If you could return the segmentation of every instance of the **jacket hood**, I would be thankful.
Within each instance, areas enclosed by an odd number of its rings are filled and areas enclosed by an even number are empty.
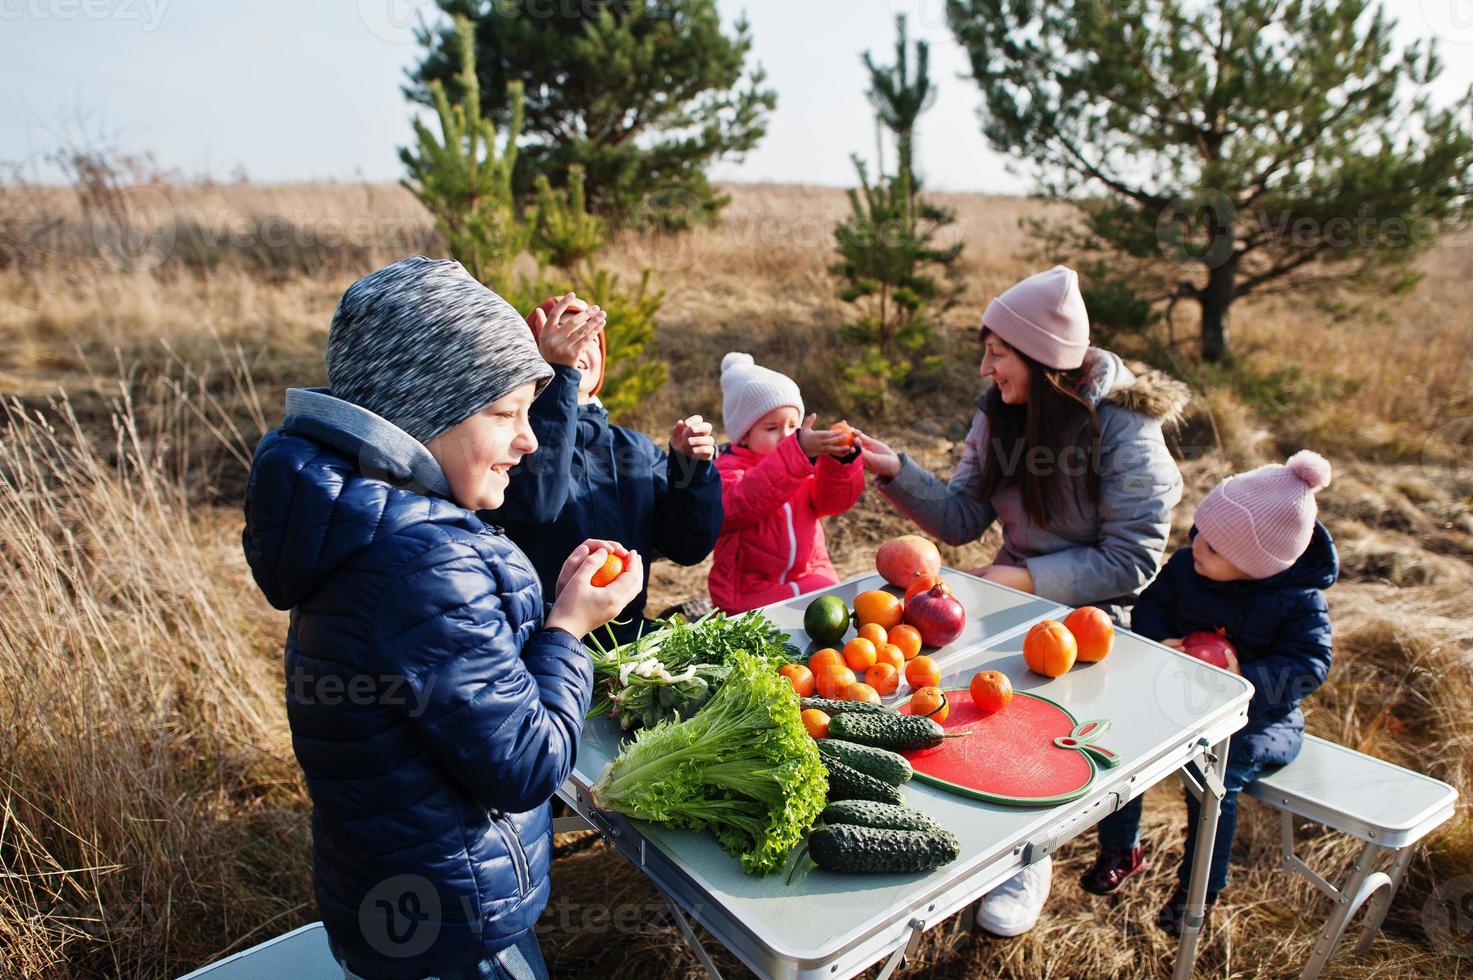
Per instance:
[[[1328,528],[1321,521],[1316,521],[1309,544],[1296,562],[1287,569],[1265,579],[1228,583],[1235,586],[1270,589],[1327,589],[1338,580],[1340,569],[1338,553]],[[1199,530],[1193,525],[1189,533],[1189,541],[1194,540]]]
[[[355,554],[393,534],[418,523],[455,524],[474,531],[483,525],[472,513],[451,502],[446,477],[424,446],[385,420],[322,389],[290,389],[284,424],[266,435],[257,446],[245,495],[246,522],[242,540],[247,562],[258,585],[274,608],[289,609],[301,603],[327,578]]]
[[[1104,349],[1092,347],[1087,351],[1082,368],[1083,373],[1078,390],[1083,397],[1097,408],[1103,405],[1112,405],[1157,421],[1164,426],[1177,424],[1192,396],[1188,386],[1159,370],[1149,369],[1137,374],[1130,369],[1118,355]],[[986,392],[976,398],[978,408],[985,407]]]

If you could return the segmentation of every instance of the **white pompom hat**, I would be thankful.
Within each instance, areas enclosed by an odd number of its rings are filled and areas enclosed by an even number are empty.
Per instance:
[[[721,364],[721,385],[723,396],[723,421],[727,436],[733,444],[740,443],[752,426],[767,413],[785,406],[795,406],[801,419],[804,415],[804,404],[797,384],[786,375],[757,365],[750,353],[732,352],[725,355]]]

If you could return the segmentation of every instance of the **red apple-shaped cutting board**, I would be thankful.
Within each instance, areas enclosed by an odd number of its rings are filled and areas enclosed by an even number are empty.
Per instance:
[[[968,688],[946,690],[950,710],[942,725],[949,737],[937,748],[904,753],[914,768],[916,778],[944,790],[998,804],[1017,806],[1048,806],[1082,797],[1095,779],[1097,764],[1109,768],[1119,763],[1119,756],[1093,742],[1110,728],[1107,720],[1078,723],[1064,707],[1049,699],[1019,691],[1004,709],[985,715],[973,704]],[[908,700],[897,707],[903,713],[910,713]]]

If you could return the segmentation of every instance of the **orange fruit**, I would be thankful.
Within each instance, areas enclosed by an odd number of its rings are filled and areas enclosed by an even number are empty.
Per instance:
[[[842,656],[845,664],[852,670],[861,674],[876,662],[876,647],[874,643],[862,637],[857,637],[848,642],[844,647]]]
[[[870,640],[877,648],[888,641],[886,628],[878,623],[867,623],[859,628],[858,633],[859,637]]]
[[[973,675],[969,684],[969,689],[973,703],[982,714],[989,715],[997,712],[1007,707],[1013,696],[1013,688],[1007,676],[996,670],[986,670]]]
[[[908,604],[914,596],[922,592],[928,591],[939,584],[947,595],[953,594],[951,587],[938,575],[925,575],[917,580],[907,588],[902,602]]]
[[[808,667],[815,677],[821,673],[823,668],[830,665],[845,666],[843,655],[838,651],[832,648],[824,648],[811,655],[808,662]]]
[[[896,666],[886,662],[878,662],[864,674],[865,683],[875,690],[880,696],[888,696],[895,693],[899,686],[900,672]]]
[[[914,658],[907,663],[905,669],[906,680],[914,688],[932,687],[939,685],[941,676],[939,668],[930,656],[921,655]]]
[[[809,735],[815,739],[827,738],[830,719],[828,714],[818,709],[809,709],[802,710],[800,718]]]
[[[814,692],[814,675],[809,668],[801,664],[788,664],[779,669],[779,674],[789,681],[795,692],[800,697],[810,697]]]
[[[1029,668],[1037,673],[1050,677],[1058,677],[1065,673],[1073,666],[1078,654],[1078,647],[1073,635],[1062,623],[1054,620],[1044,620],[1031,628],[1025,638],[1023,646],[1024,658]]]
[[[861,593],[854,598],[853,607],[858,623],[862,626],[875,622],[887,631],[901,624],[903,616],[903,602],[896,596],[884,590],[870,590]]]
[[[844,420],[840,420],[831,427],[831,431],[842,434],[844,438],[839,444],[847,448],[852,448],[858,439],[857,431]]]
[[[923,644],[922,636],[917,628],[908,624],[904,624],[889,630],[888,641],[900,649],[905,660],[911,660],[919,654]]]
[[[815,679],[816,690],[821,697],[832,699],[841,699],[848,687],[856,682],[856,676],[854,671],[843,665],[828,665],[818,672]]]
[[[1078,651],[1078,661],[1095,662],[1103,659],[1111,652],[1115,633],[1114,624],[1103,610],[1092,606],[1085,606],[1074,610],[1064,619],[1063,624],[1075,638]]]
[[[862,701],[877,704],[882,702],[876,689],[867,683],[857,682],[848,687],[843,694],[843,699],[849,701]]]
[[[594,574],[591,579],[591,584],[595,587],[605,587],[622,575],[626,567],[624,559],[617,554],[611,552],[607,556],[603,564]]]
[[[949,714],[949,702],[944,691],[935,686],[924,686],[915,691],[909,703],[909,709],[912,714],[930,717],[938,723],[943,722]]]
[[[905,658],[901,648],[892,643],[886,643],[878,647],[876,657],[876,663],[888,663],[895,667],[898,672],[904,669]]]

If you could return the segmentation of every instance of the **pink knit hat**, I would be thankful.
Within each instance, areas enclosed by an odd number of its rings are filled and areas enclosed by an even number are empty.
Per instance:
[[[1331,482],[1331,465],[1315,452],[1303,450],[1292,455],[1284,465],[1271,464],[1228,478],[1214,488],[1199,505],[1194,518],[1198,531],[1218,553],[1254,579],[1267,578],[1290,568],[1310,544],[1317,512],[1314,494]]]
[[[1062,370],[1078,368],[1083,362],[1089,342],[1089,319],[1075,270],[1061,265],[1018,282],[991,302],[983,314],[982,324],[997,334],[1003,341],[1047,367]]]

